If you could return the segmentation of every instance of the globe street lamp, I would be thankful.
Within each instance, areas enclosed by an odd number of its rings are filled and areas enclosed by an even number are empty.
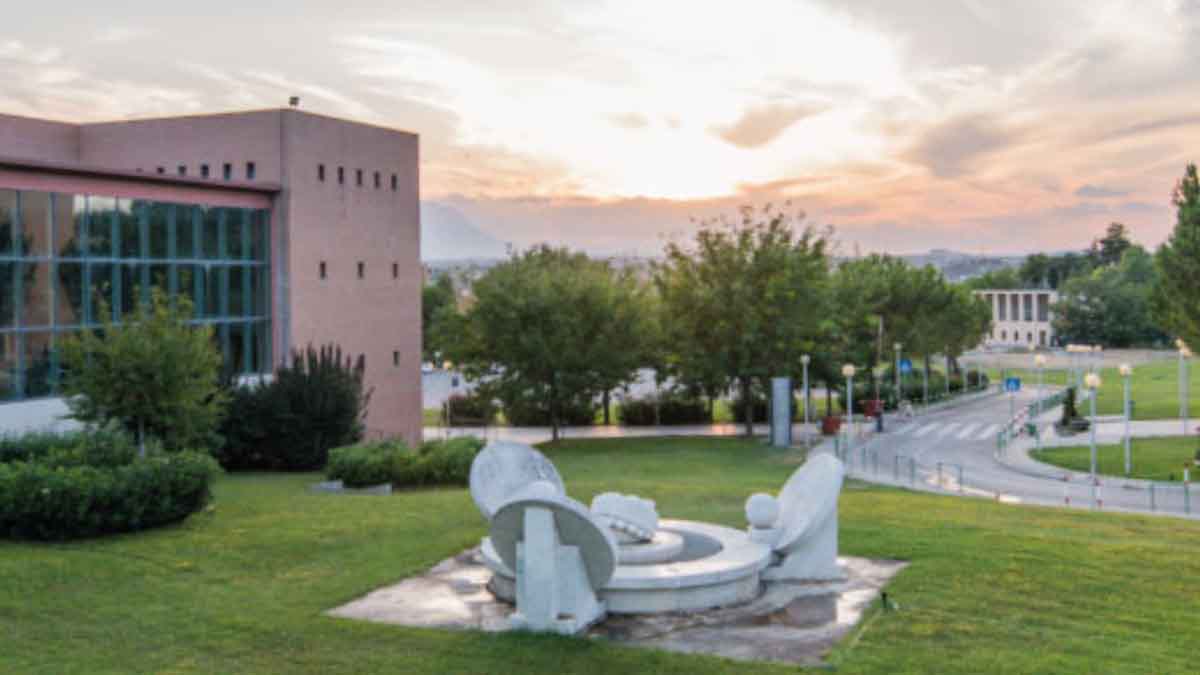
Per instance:
[[[1124,437],[1123,441],[1124,445],[1125,471],[1126,476],[1131,475],[1131,449],[1130,426],[1131,409],[1130,390],[1132,368],[1128,363],[1124,363],[1119,366],[1119,372],[1123,379],[1124,391]]]
[[[804,353],[801,357],[801,361],[803,369],[803,394],[805,437],[807,440],[810,420],[809,370],[809,365],[811,361],[811,356]]]
[[[853,426],[853,380],[856,370],[855,365],[847,363],[842,367],[842,374],[847,378],[847,435],[850,439]]]
[[[1096,399],[1097,391],[1102,384],[1101,379],[1096,373],[1088,373],[1084,379],[1084,385],[1089,390],[1090,400],[1090,422],[1089,426],[1090,462],[1090,468],[1092,480],[1094,484],[1096,478],[1097,468],[1096,427]]]

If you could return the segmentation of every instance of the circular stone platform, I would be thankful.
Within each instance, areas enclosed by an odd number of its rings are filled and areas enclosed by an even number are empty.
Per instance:
[[[653,536],[650,541],[619,544],[618,549],[618,558],[619,564],[632,565],[642,565],[663,563],[677,558],[684,552],[685,544],[683,536],[679,534],[659,529]]]
[[[607,603],[608,612],[618,614],[637,614],[680,611],[695,611],[750,602],[760,595],[760,573],[769,563],[771,552],[767,546],[750,540],[745,532],[709,523],[665,519],[660,522],[659,531],[679,536],[684,544],[680,553],[666,562],[655,564],[619,564],[610,579],[598,591],[599,598]],[[484,539],[480,551],[483,562],[495,573],[488,587],[498,598],[511,602],[515,596],[515,575],[498,554],[490,539]]]

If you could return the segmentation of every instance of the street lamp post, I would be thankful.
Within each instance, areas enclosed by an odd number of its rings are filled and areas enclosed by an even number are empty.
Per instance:
[[[1035,364],[1037,369],[1038,377],[1037,408],[1036,406],[1037,415],[1040,416],[1042,412],[1042,400],[1044,396],[1044,384],[1043,375],[1046,362],[1046,357],[1041,354],[1035,355]]]
[[[452,362],[448,360],[443,363],[443,369],[450,374],[450,395],[446,401],[446,418],[445,437],[448,438],[452,435],[451,425],[452,427],[452,403],[455,393],[457,382],[457,378],[454,374],[450,372],[453,367]]]
[[[901,377],[901,372],[900,368],[902,343],[897,342],[893,344],[895,352],[895,383],[897,402],[902,398]]]
[[[1188,431],[1188,419],[1189,411],[1188,400],[1189,396],[1188,387],[1187,359],[1191,356],[1191,352],[1187,344],[1181,338],[1176,340],[1176,345],[1178,349],[1179,363],[1179,385],[1178,383],[1180,416],[1183,426],[1183,434],[1186,435]]]
[[[944,356],[945,364],[944,368],[945,382],[945,392],[947,400],[950,396],[951,392],[950,386],[951,360],[949,354],[949,348],[946,346],[946,352]]]
[[[847,363],[843,366],[842,371],[847,380],[847,436],[848,440],[852,437],[853,423],[853,380],[856,370],[855,365]]]
[[[804,435],[807,442],[809,432],[810,416],[809,385],[809,366],[811,359],[809,354],[804,354],[800,357],[803,369],[803,384],[804,426]]]
[[[1094,485],[1096,479],[1097,467],[1096,426],[1096,402],[1097,390],[1102,384],[1099,375],[1092,373],[1088,373],[1084,379],[1084,384],[1089,391],[1090,399],[1090,422],[1089,426],[1090,466],[1091,477]]]
[[[1130,392],[1132,368],[1128,363],[1122,363],[1119,368],[1119,372],[1123,379],[1124,395],[1123,411],[1124,411],[1124,458],[1125,476],[1131,475],[1131,447],[1130,428],[1131,406]]]

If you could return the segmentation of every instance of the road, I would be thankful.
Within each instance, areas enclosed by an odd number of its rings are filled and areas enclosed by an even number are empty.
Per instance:
[[[1092,485],[1086,476],[1052,468],[1029,459],[1023,450],[1034,442],[1027,437],[1009,444],[1003,458],[997,455],[997,436],[1010,415],[1010,405],[1018,410],[1037,399],[1034,391],[1028,390],[1017,395],[1014,407],[1007,395],[998,395],[966,403],[962,406],[918,416],[914,420],[885,419],[885,431],[850,444],[850,452],[844,455],[852,476],[873,482],[917,487],[976,497],[987,497],[1010,503],[1024,503],[1143,512],[1167,512],[1183,515],[1185,511],[1200,512],[1200,489],[1186,495],[1181,484],[1156,483],[1152,491],[1146,481],[1132,481],[1116,478],[1102,478],[1098,487]],[[1053,410],[1037,419],[1043,438],[1053,435]]]

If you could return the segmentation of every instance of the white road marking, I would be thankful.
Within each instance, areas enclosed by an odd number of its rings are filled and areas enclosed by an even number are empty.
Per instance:
[[[922,437],[927,435],[941,426],[941,423],[935,423],[937,422],[926,425],[915,433],[913,435],[917,437]]]
[[[937,435],[938,438],[945,438],[952,434],[958,427],[958,423],[948,423]]]
[[[957,438],[961,440],[965,440],[979,427],[978,423],[969,423],[964,426],[964,428],[957,434]]]
[[[977,436],[977,440],[989,440],[994,439],[1000,428],[1000,424],[991,424],[984,428]]]

